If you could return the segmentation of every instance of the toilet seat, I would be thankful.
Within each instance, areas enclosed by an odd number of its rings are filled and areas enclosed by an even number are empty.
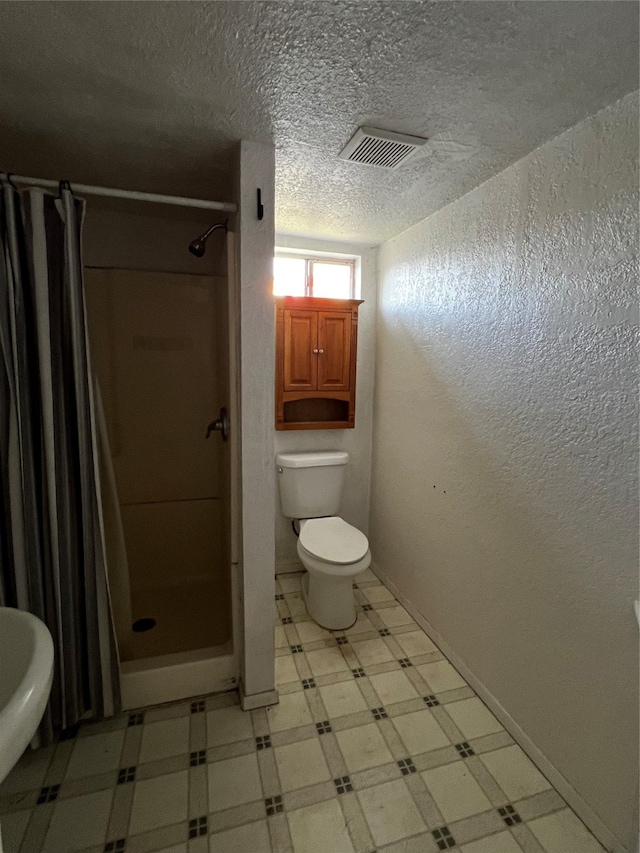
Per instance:
[[[367,537],[359,530],[336,516],[300,520],[300,533],[297,545],[297,553],[306,571],[302,579],[302,593],[309,615],[318,624],[329,630],[345,630],[355,623],[357,614],[352,586],[353,579],[371,565],[371,554]]]
[[[337,516],[308,519],[302,522],[299,539],[299,544],[309,555],[325,562],[340,565],[349,565],[360,561],[367,555],[369,548],[368,540],[364,533]]]

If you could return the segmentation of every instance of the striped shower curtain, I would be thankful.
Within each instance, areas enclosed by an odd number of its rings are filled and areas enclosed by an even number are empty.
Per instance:
[[[82,277],[81,232],[85,204],[63,183],[57,196],[37,189],[20,191],[3,179],[0,206],[0,562],[0,604],[30,611],[46,623],[54,638],[55,656],[54,680],[49,704],[39,733],[45,744],[83,718],[101,718],[119,711],[118,663],[109,602],[99,483],[96,430]]]

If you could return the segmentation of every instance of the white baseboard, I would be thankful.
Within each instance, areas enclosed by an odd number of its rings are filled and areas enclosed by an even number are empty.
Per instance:
[[[244,686],[240,678],[239,689],[240,701],[242,709],[246,711],[268,706],[278,704],[279,700],[278,693],[276,689],[253,694],[245,695]]]
[[[609,853],[629,853],[629,848],[622,844],[565,778],[550,762],[498,701],[470,670],[464,662],[434,628],[379,567],[372,564],[371,569],[390,590],[418,624],[449,660],[496,717],[562,797]]]

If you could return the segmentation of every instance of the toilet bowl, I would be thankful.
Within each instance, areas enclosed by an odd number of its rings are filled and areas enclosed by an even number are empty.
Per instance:
[[[331,630],[343,630],[353,626],[357,617],[352,587],[354,577],[369,567],[371,560],[368,539],[361,531],[336,516],[301,520],[297,551],[303,565],[307,571],[302,580],[302,593],[309,614],[321,627]]]

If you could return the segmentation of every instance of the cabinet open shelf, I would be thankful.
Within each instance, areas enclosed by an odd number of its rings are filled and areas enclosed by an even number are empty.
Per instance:
[[[283,405],[283,418],[282,429],[308,429],[349,428],[349,405],[347,400],[340,400],[328,398],[307,398],[287,401]]]
[[[358,309],[363,300],[339,300],[309,297],[283,297],[276,300],[276,430],[309,429],[349,429],[355,426],[355,399]]]

